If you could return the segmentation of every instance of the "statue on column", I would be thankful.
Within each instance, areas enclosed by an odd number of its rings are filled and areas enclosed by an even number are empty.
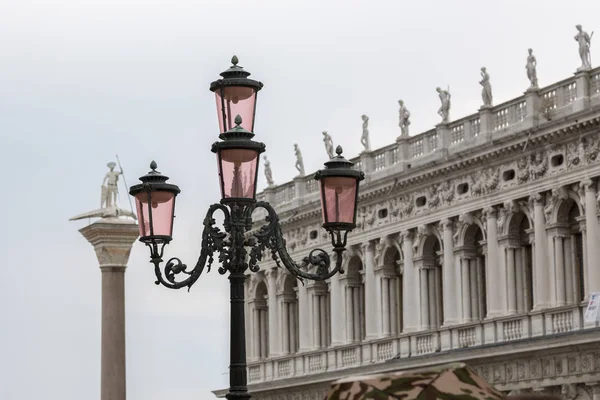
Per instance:
[[[403,100],[399,100],[398,102],[399,106],[399,126],[401,130],[401,136],[409,136],[410,114],[409,110],[408,110],[404,104]]]
[[[298,171],[299,172],[299,176],[305,176],[305,171],[304,167],[302,154],[298,144],[294,144],[294,147],[296,159],[295,167]]]
[[[362,130],[361,143],[364,147],[367,152],[371,150],[370,138],[369,137],[368,123],[369,119],[367,115],[362,115],[362,122],[363,120]]]
[[[533,54],[533,51],[530,47],[528,50],[528,54],[526,67],[527,75],[531,85],[530,88],[538,88],[538,83],[536,67],[537,69],[537,62],[536,58]]]
[[[117,205],[118,186],[117,186],[119,177],[124,172],[120,171],[114,171],[116,164],[115,162],[110,162],[106,165],[109,169],[104,178],[101,188],[101,208],[109,208]]]
[[[578,71],[591,69],[591,56],[590,51],[591,41],[593,34],[589,35],[587,32],[583,31],[582,27],[579,23],[576,27],[578,31],[577,35],[573,38],[579,43],[579,54],[582,62],[582,66],[578,70]]]
[[[101,203],[100,208],[76,216],[69,219],[69,221],[93,218],[107,218],[130,217],[136,220],[138,216],[132,211],[124,210],[118,207],[117,201],[118,193],[118,185],[119,177],[123,175],[123,171],[119,164],[119,171],[115,171],[116,163],[111,161],[106,165],[110,170],[106,173],[101,186]]]
[[[441,103],[441,107],[439,108],[438,113],[442,118],[442,123],[449,123],[449,114],[451,106],[451,95],[449,91],[449,86],[447,90],[443,90],[439,87],[435,89],[438,92]]]
[[[481,74],[482,80],[479,82],[482,87],[482,91],[483,107],[491,107],[493,103],[492,88],[491,86],[489,73],[487,72],[486,67],[481,67]]]
[[[331,160],[334,156],[334,144],[331,136],[329,135],[327,131],[322,131],[323,136],[323,140],[326,150],[327,154]]]
[[[264,171],[266,180],[269,187],[273,186],[274,182],[271,167],[266,155],[264,157]]]

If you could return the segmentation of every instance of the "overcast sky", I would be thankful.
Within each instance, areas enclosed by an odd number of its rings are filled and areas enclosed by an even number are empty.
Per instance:
[[[1,242],[4,263],[0,289],[0,400],[31,399],[66,400],[99,399],[100,361],[100,273],[92,247],[78,231],[86,221],[68,222],[69,217],[98,207],[106,163],[120,157],[129,186],[145,173],[151,160],[183,190],[178,200],[174,240],[166,252],[194,265],[199,252],[201,221],[208,205],[219,199],[214,155],[209,150],[218,133],[215,102],[207,87],[237,54],[242,65],[266,85],[259,97],[255,129],[258,139],[265,142],[276,182],[287,182],[294,176],[293,143],[297,142],[303,151],[307,173],[319,168],[326,157],[320,131],[327,130],[350,158],[360,152],[361,114],[368,114],[373,148],[391,143],[399,134],[397,123],[397,99],[404,99],[412,114],[411,134],[431,129],[439,122],[436,86],[451,86],[453,120],[475,112],[481,103],[479,68],[488,67],[496,104],[520,95],[529,86],[524,69],[528,46],[535,50],[541,87],[571,76],[580,64],[574,28],[579,22],[589,33],[599,29],[600,1],[488,1],[314,0],[253,1],[61,0],[1,0],[0,7],[0,158],[3,179]],[[228,345],[228,280],[215,271],[201,278],[189,293],[156,286],[146,247],[136,242],[126,275],[127,340],[127,387],[129,400],[202,400],[212,398],[209,390],[227,387]],[[120,206],[128,208],[125,187],[120,181]],[[592,43],[593,62],[600,54],[596,37]]]

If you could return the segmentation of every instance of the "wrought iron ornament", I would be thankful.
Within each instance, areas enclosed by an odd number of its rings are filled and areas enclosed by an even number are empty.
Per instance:
[[[172,289],[177,289],[185,287],[189,290],[205,269],[209,272],[217,254],[217,260],[221,264],[217,271],[221,274],[232,273],[245,273],[248,269],[253,272],[257,272],[265,250],[270,250],[272,258],[280,269],[283,265],[302,282],[306,279],[320,281],[328,279],[339,272],[344,273],[342,266],[342,254],[345,249],[348,230],[340,231],[328,230],[332,241],[333,251],[336,255],[336,263],[331,270],[331,257],[324,249],[313,249],[298,265],[288,253],[277,214],[268,202],[259,201],[252,204],[241,204],[232,203],[211,205],[204,220],[204,229],[202,234],[201,253],[194,268],[188,271],[187,265],[176,257],[170,258],[164,266],[164,273],[160,268],[163,258],[165,242],[161,243],[151,242],[145,244],[151,249],[151,262],[155,265],[156,283]],[[265,224],[256,231],[248,235],[253,226],[252,214],[256,208],[264,208],[269,215],[265,218]],[[224,231],[217,227],[214,215],[218,211],[222,211],[224,218],[223,225]],[[188,276],[182,280],[176,280],[180,273]],[[309,272],[311,267],[315,267],[315,272]]]

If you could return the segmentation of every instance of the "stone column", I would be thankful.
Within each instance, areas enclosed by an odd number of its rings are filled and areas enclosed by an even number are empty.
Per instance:
[[[299,351],[305,351],[309,350],[311,346],[310,328],[309,309],[310,311],[308,291],[305,285],[299,284],[298,287],[298,309],[299,317],[298,315],[299,325]]]
[[[535,194],[530,197],[530,201],[533,202],[534,217],[535,263],[534,267],[537,290],[535,290],[536,295],[535,298],[534,310],[542,309],[549,306],[549,301],[548,297],[550,290],[550,275],[547,270],[548,264],[548,252],[544,210],[543,196],[539,194]]]
[[[403,327],[405,332],[415,331],[417,326],[417,304],[416,299],[417,293],[415,285],[416,285],[418,281],[413,261],[413,234],[409,231],[403,232],[403,251],[404,261],[403,284],[402,292],[403,300]]]
[[[456,309],[456,288],[454,276],[455,276],[455,264],[453,244],[453,222],[448,219],[445,219],[440,222],[443,232],[443,245],[444,249],[443,260],[443,286],[444,284],[443,299],[444,312],[445,318],[444,325],[452,324],[457,322]]]
[[[470,281],[469,258],[461,258],[461,271],[462,293],[462,306],[463,322],[469,322],[472,320],[470,300],[471,299],[470,290]]]
[[[555,269],[556,277],[556,306],[563,306],[566,304],[565,281],[565,274],[564,251],[564,245],[563,247],[564,235],[554,235],[554,253],[555,263],[556,271]]]
[[[587,277],[588,283],[588,289],[590,293],[600,292],[600,258],[599,242],[600,236],[597,216],[596,195],[596,188],[594,182],[589,179],[585,179],[581,184],[585,190],[586,230],[587,260],[588,264],[587,269],[588,273]],[[587,298],[589,293],[585,293],[585,298]]]
[[[104,218],[79,230],[82,234],[94,247],[102,275],[101,360],[101,400],[126,400],[126,356],[125,333],[125,298],[124,275],[132,246],[139,234],[138,226],[134,221],[115,218]]]
[[[420,328],[423,330],[428,330],[431,328],[430,323],[430,297],[429,290],[428,269],[421,267],[418,272],[419,272],[420,284],[420,306],[421,324]]]
[[[330,294],[331,308],[331,315],[332,323],[331,328],[332,342],[332,346],[340,345],[344,343],[345,338],[343,324],[343,319],[345,314],[342,310],[341,304],[343,301],[343,297],[342,286],[340,280],[340,274],[335,274],[330,280],[331,290]]]
[[[488,317],[494,317],[504,312],[503,304],[505,304],[504,299],[505,295],[502,289],[506,287],[505,278],[505,266],[498,262],[498,248],[497,213],[494,208],[490,207],[483,210],[486,219],[487,241],[487,256],[485,265],[486,273],[486,291],[490,294],[486,297],[489,299],[488,310]]]
[[[268,287],[268,347],[269,345],[268,353],[270,357],[277,355],[281,353],[280,341],[278,337],[282,333],[276,328],[278,328],[280,321],[276,292],[277,292],[276,282],[277,278],[277,269],[273,268],[266,271]]]
[[[376,288],[374,250],[374,246],[372,242],[363,243],[362,251],[364,259],[363,261],[365,270],[365,314],[366,336],[366,340],[375,339],[378,335],[378,321],[381,317],[380,313],[377,313],[377,308],[378,298]]]
[[[382,327],[383,333],[382,331],[383,336],[390,336],[390,310],[389,306],[390,304],[389,281],[387,277],[383,276],[379,279],[381,279],[381,284],[382,288],[381,297],[380,301],[382,302],[382,323],[383,321]]]
[[[515,262],[515,248],[509,245],[506,249],[506,258],[507,278],[508,308],[508,313],[512,314],[516,313],[517,309],[516,298],[516,285]]]

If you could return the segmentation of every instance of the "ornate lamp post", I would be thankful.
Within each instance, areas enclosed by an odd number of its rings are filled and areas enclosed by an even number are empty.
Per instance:
[[[295,263],[287,252],[276,212],[269,203],[256,200],[257,173],[261,153],[265,151],[265,144],[252,140],[255,109],[257,92],[263,87],[262,83],[246,78],[251,74],[237,65],[238,61],[234,55],[231,67],[220,75],[224,78],[211,83],[210,88],[216,95],[221,141],[212,144],[212,151],[217,154],[219,181],[222,197],[220,203],[210,205],[204,221],[200,257],[191,271],[176,257],[169,258],[161,272],[164,248],[172,239],[175,199],[180,190],[176,185],[167,183],[168,178],[156,170],[157,166],[154,161],[150,164],[151,171],[140,179],[142,183],[131,187],[130,194],[135,197],[139,222],[140,240],[150,248],[150,258],[155,267],[156,283],[172,289],[191,288],[206,268],[209,272],[216,252],[221,265],[218,270],[221,275],[229,272],[231,309],[230,342],[230,387],[226,399],[248,399],[244,307],[244,284],[246,271],[257,272],[265,250],[269,249],[278,266],[286,268],[299,279],[322,280],[328,279],[338,272],[343,273],[341,266],[348,233],[355,227],[359,182],[364,179],[364,173],[353,169],[353,163],[343,158],[341,146],[336,149],[337,156],[325,163],[325,168],[317,172],[314,178],[320,182],[323,227],[330,235],[336,262],[332,268],[329,254],[321,249],[313,249],[300,265]],[[261,207],[269,213],[262,227],[252,232],[253,225],[252,212]],[[215,225],[214,213],[218,210],[224,215],[223,231]]]

